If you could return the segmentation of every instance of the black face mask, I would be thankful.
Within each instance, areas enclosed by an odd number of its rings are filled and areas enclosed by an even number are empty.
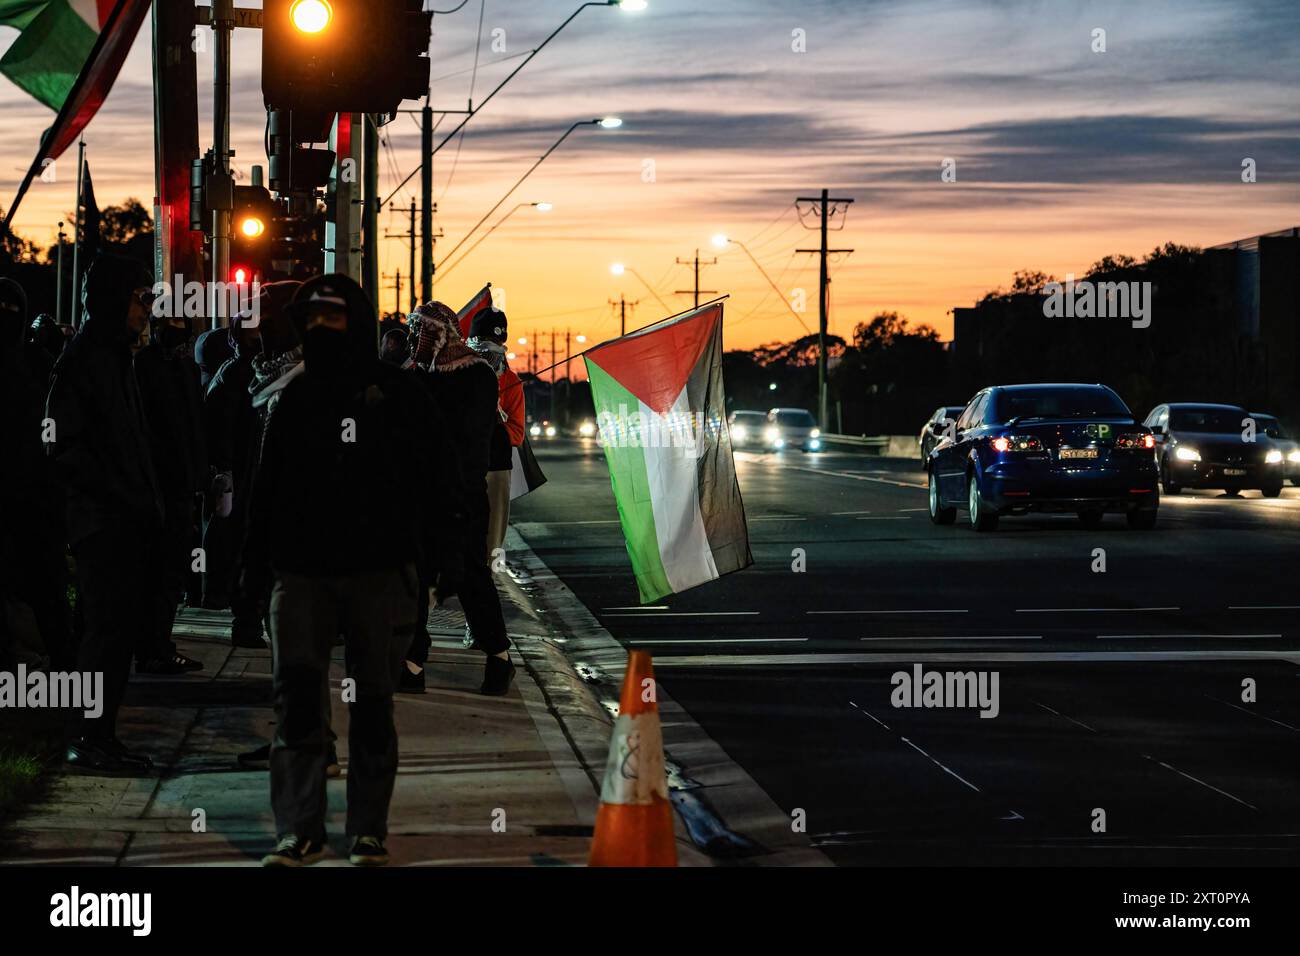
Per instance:
[[[160,342],[164,351],[168,357],[183,357],[190,353],[190,339],[188,329],[174,327],[166,324],[160,331]]]
[[[307,330],[304,336],[303,351],[305,366],[308,372],[316,372],[330,376],[345,374],[355,365],[355,358],[350,338],[346,332],[318,325]]]

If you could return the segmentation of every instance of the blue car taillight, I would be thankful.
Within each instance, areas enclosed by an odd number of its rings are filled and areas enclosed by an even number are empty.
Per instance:
[[[1034,452],[1043,450],[1043,446],[1040,440],[1034,436],[1016,436],[1000,436],[992,440],[992,445],[995,451],[1002,452]]]

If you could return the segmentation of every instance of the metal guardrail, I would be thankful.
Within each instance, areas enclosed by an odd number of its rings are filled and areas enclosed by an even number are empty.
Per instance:
[[[830,445],[838,445],[859,448],[869,453],[888,457],[911,458],[919,458],[919,451],[916,437],[911,435],[890,435],[862,436],[822,433],[821,438],[824,443]]]
[[[861,436],[824,433],[821,436],[823,442],[869,448],[876,450],[885,450],[889,445],[891,437],[887,435],[871,436]]]

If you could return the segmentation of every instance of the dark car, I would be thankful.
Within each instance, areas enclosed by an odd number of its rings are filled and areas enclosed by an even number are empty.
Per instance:
[[[760,448],[764,446],[764,432],[767,425],[767,412],[755,410],[735,410],[729,417],[729,431],[733,447],[738,448]]]
[[[930,518],[936,524],[953,524],[958,509],[967,510],[972,528],[978,531],[994,531],[1001,516],[1031,512],[1076,512],[1085,526],[1096,527],[1107,512],[1124,512],[1130,527],[1148,530],[1155,525],[1159,503],[1158,474],[1153,456],[1154,438],[1113,390],[1098,384],[1035,384],[991,387],[980,391],[960,414],[953,437],[944,437],[927,458]]]
[[[1265,433],[1282,456],[1284,477],[1294,485],[1300,484],[1300,445],[1275,416],[1266,413],[1250,412],[1249,416],[1255,419],[1257,430]]]
[[[946,433],[952,429],[965,406],[940,406],[932,414],[922,427],[918,439],[920,458],[924,461],[928,458],[930,453]]]
[[[1176,494],[1183,488],[1212,488],[1235,492],[1245,489],[1259,489],[1267,497],[1279,496],[1283,482],[1283,455],[1259,426],[1251,427],[1249,414],[1241,406],[1201,403],[1169,403],[1156,406],[1144,420],[1154,433],[1157,445],[1156,456],[1164,494]]]

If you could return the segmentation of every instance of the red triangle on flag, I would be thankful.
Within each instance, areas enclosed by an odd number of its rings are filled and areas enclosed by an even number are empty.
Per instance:
[[[470,329],[474,317],[483,310],[492,306],[493,301],[490,284],[489,283],[465,304],[457,314],[459,327],[462,337],[466,339],[469,337]]]
[[[667,413],[685,386],[722,317],[722,304],[717,302],[668,323],[624,336],[587,353],[587,357],[621,384],[649,408],[659,414]]]

